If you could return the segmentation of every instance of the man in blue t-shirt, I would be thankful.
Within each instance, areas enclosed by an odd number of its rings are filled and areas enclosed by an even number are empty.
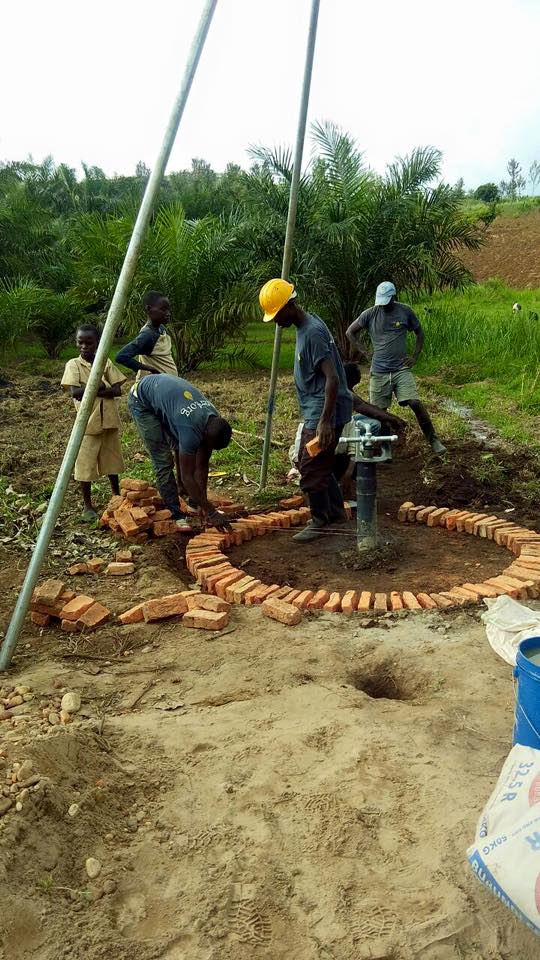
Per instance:
[[[292,538],[298,542],[309,542],[321,536],[328,525],[345,522],[346,518],[341,490],[333,472],[336,446],[343,426],[352,418],[352,397],[347,385],[343,364],[331,333],[320,318],[304,311],[296,302],[294,285],[282,279],[274,279],[267,282],[260,291],[259,300],[264,312],[263,322],[273,321],[281,328],[296,327],[296,342],[294,376],[298,399],[304,425],[301,435],[299,469],[301,477],[300,486],[309,498],[312,517],[307,526]],[[317,436],[320,450],[316,456],[309,456],[305,446]]]
[[[227,516],[214,509],[207,496],[208,467],[212,451],[229,446],[232,434],[231,425],[220,416],[211,402],[194,386],[182,378],[162,373],[146,376],[132,387],[128,399],[129,410],[154,466],[158,488],[165,505],[171,512],[180,531],[191,532],[191,527],[180,509],[178,490],[174,474],[172,449],[177,450],[182,481],[193,504],[198,508],[209,525],[220,527],[228,525]]]
[[[419,398],[415,379],[411,370],[419,358],[424,342],[424,334],[420,322],[411,307],[396,300],[396,287],[389,281],[384,281],[377,286],[374,306],[363,311],[346,331],[347,337],[356,348],[365,353],[360,337],[362,333],[368,332],[373,348],[371,359],[370,402],[385,410],[390,406],[394,394],[400,406],[409,406],[414,413],[421,429],[434,452],[440,455],[445,453],[446,449],[437,436],[433,423],[425,406]],[[409,332],[414,333],[416,340],[415,351],[409,356],[407,346],[407,336]]]

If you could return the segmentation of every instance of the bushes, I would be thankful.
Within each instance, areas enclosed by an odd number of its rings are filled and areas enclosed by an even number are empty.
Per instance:
[[[20,280],[10,283],[4,283],[0,288],[0,348],[3,352],[14,345],[16,340],[30,333],[34,334],[42,345],[50,359],[57,359],[62,348],[71,337],[78,323],[84,319],[85,314],[80,304],[71,293],[57,293],[47,288],[40,287],[28,280]]]

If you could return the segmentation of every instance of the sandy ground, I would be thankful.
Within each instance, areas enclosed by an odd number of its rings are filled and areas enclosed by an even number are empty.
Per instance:
[[[327,614],[309,619],[293,630],[262,620],[258,610],[238,609],[230,632],[206,638],[176,624],[128,627],[131,642],[146,643],[128,658],[22,663],[16,679],[43,697],[61,687],[82,692],[83,710],[76,724],[36,736],[22,723],[3,742],[9,754],[33,758],[36,768],[51,779],[45,798],[3,818],[1,841],[3,955],[12,958],[88,958],[195,960],[256,958],[309,960],[387,958],[434,960],[528,960],[537,956],[538,942],[471,877],[464,853],[511,742],[513,696],[511,671],[490,649],[477,613],[391,617],[372,627]],[[83,866],[90,855],[104,865],[99,879],[89,882]],[[73,802],[81,808],[75,819],[66,813]],[[112,880],[113,892],[102,895],[104,879]]]

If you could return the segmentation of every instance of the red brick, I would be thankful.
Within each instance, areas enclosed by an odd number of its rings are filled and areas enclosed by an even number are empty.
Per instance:
[[[334,613],[341,612],[341,597],[339,593],[335,592],[330,594],[330,598],[324,605],[322,609],[325,611]]]
[[[289,498],[283,499],[279,501],[279,505],[282,509],[287,510],[296,509],[300,507],[304,506],[304,497],[301,495],[296,495]]]
[[[479,597],[495,598],[498,594],[496,590],[488,585],[483,583],[479,584],[471,583],[465,583],[462,585],[464,589],[472,589],[477,593]]]
[[[282,599],[286,596],[292,592],[293,588],[289,585],[285,585],[280,587],[279,591],[277,591],[274,595],[276,599]],[[298,591],[297,593],[297,594],[301,591]]]
[[[468,512],[461,510],[457,509],[453,509],[455,510],[450,510],[444,519],[444,524],[440,524],[445,526],[447,530],[452,531],[457,529],[457,521]]]
[[[525,592],[521,585],[518,587],[516,583],[509,583],[507,579],[500,576],[498,577],[490,578],[486,580],[487,584],[501,589],[503,593],[516,599],[523,596]]]
[[[270,596],[274,596],[280,589],[278,584],[275,584],[268,586],[261,584],[261,586],[254,589],[254,591],[250,591],[245,597],[245,605],[259,605]]]
[[[120,495],[114,495],[110,500],[107,506],[106,511],[109,517],[113,515],[115,510],[121,509],[125,502],[125,498]]]
[[[88,568],[91,573],[97,574],[101,572],[105,566],[107,562],[105,559],[97,557],[92,557],[87,563]]]
[[[494,516],[490,515],[488,516],[484,516],[484,518],[476,521],[473,526],[473,535],[477,536],[481,536],[482,529],[485,529],[487,523],[495,522],[498,519]]]
[[[348,590],[344,595],[342,601],[342,610],[345,614],[350,615],[357,610],[358,606],[359,596],[357,592],[353,590]]]
[[[185,597],[182,592],[177,594],[167,595],[143,602],[143,617],[146,622],[158,621],[169,617],[180,616],[186,613],[188,609],[188,605]]]
[[[330,592],[324,589],[317,590],[307,605],[307,609],[313,610],[322,608],[326,602],[330,599]]]
[[[114,518],[118,524],[122,532],[126,536],[130,536],[134,534],[137,534],[139,529],[135,521],[132,516],[130,511],[123,509],[115,511]]]
[[[434,600],[438,608],[445,609],[451,608],[454,604],[453,600],[436,593],[432,593],[430,596],[432,600]]]
[[[490,524],[486,525],[486,537],[490,540],[494,540],[495,531],[503,527],[507,527],[510,521],[500,519],[502,520],[495,521]]]
[[[403,523],[408,521],[408,510],[414,507],[414,503],[410,501],[406,501],[399,507],[398,512],[398,520]]]
[[[36,611],[32,611],[30,615],[31,622],[36,625],[40,627],[45,627],[49,625],[51,621],[51,615],[47,614],[40,613]]]
[[[532,580],[536,582],[540,581],[540,565],[528,565],[519,558],[512,563],[503,573],[508,573],[511,575],[513,571],[518,571],[527,575],[526,579]]]
[[[224,559],[223,561],[215,563],[213,566],[198,569],[195,578],[200,585],[205,585],[211,581],[215,584],[218,580],[212,579],[219,575],[223,574],[223,575],[233,569],[232,565],[228,559]]]
[[[96,602],[94,598],[83,595],[78,595],[63,607],[59,614],[60,619],[76,621]]]
[[[242,603],[246,593],[250,591],[261,584],[261,581],[250,576],[244,576],[244,578],[234,583],[227,587],[225,598],[228,602],[240,604]]]
[[[540,557],[540,544],[534,543],[528,543],[522,545],[521,549],[520,556],[524,554],[530,557]]]
[[[487,519],[487,515],[484,513],[477,513],[472,516],[465,519],[464,528],[465,532],[472,535],[474,534],[475,525],[483,520]]]
[[[398,611],[403,610],[403,601],[400,593],[396,591],[392,591],[390,594],[390,607],[392,611]]]
[[[425,523],[430,515],[432,513],[438,509],[436,506],[428,506],[422,510],[417,513],[416,518],[416,523]]]
[[[496,544],[505,546],[509,535],[519,530],[519,527],[514,524],[509,524],[506,526],[497,528],[494,533],[494,540]]]
[[[229,612],[216,612],[204,609],[191,609],[183,616],[183,625],[194,628],[217,631],[222,629],[228,625],[229,619]]]
[[[76,622],[63,619],[61,622],[60,627],[63,632],[79,632],[79,628]]]
[[[236,545],[240,545],[242,542],[251,540],[253,536],[253,531],[249,527],[241,525],[238,521],[231,524],[231,534]]]
[[[416,522],[416,517],[419,512],[424,509],[426,505],[422,504],[422,505],[415,506],[411,506],[407,512],[406,522],[411,523]]]
[[[294,509],[289,512],[291,524],[291,526],[298,526],[304,524],[304,519],[302,513],[300,509]]]
[[[455,585],[457,586],[452,587],[449,593],[462,597],[466,602],[473,603],[477,603],[480,598],[479,594],[475,591],[467,589],[460,585]]]
[[[480,591],[476,590],[472,584],[462,584],[455,588],[455,589],[466,594],[467,595],[471,596],[474,601],[479,602],[483,595]]]
[[[426,593],[420,593],[416,595],[418,601],[420,605],[423,609],[436,609],[438,605],[436,601],[432,597]]]
[[[366,591],[362,591],[360,594],[357,610],[360,612],[365,612],[369,610],[371,605],[372,597],[371,592]]]
[[[90,569],[87,563],[83,562],[79,562],[70,566],[67,571],[70,576],[82,575],[90,573]]]
[[[502,575],[518,582],[522,582],[527,588],[527,596],[532,599],[537,599],[539,594],[538,584],[540,578],[537,576],[531,576],[530,571],[523,571],[520,567],[516,568],[514,564],[512,568],[508,568],[504,570]]]
[[[200,554],[193,557],[190,555],[188,562],[188,569],[194,574],[199,570],[217,565],[228,559],[227,556],[214,548],[210,553],[204,555]]]
[[[32,599],[46,606],[51,606],[59,599],[64,589],[64,582],[54,579],[49,579],[38,585],[33,592]]]
[[[301,522],[303,523],[307,523],[311,516],[311,512],[309,507],[302,507],[298,509],[300,513],[302,518]]]
[[[123,625],[140,622],[144,620],[144,614],[143,612],[144,602],[142,602],[119,615],[118,619]]]
[[[531,574],[534,573],[540,572],[540,557],[531,557],[525,554],[520,554],[518,558],[516,558],[515,563],[521,567],[530,570]]]
[[[282,596],[277,593],[273,595],[276,599],[283,599],[284,602],[291,603],[300,595],[301,591],[297,589],[295,589]]]
[[[284,601],[275,599],[271,597],[263,602],[261,609],[264,615],[270,618],[289,626],[297,625],[302,619],[302,610],[291,604],[285,603]]]
[[[226,591],[228,587],[238,582],[245,577],[245,572],[241,570],[233,570],[229,573],[226,573],[220,580],[216,582],[213,588],[213,593],[222,599],[226,599]]]
[[[186,600],[188,605],[188,609],[206,610],[216,613],[230,612],[231,606],[228,602],[217,597],[201,593],[195,591],[191,591],[190,595],[186,595]]]
[[[307,607],[314,595],[314,591],[309,590],[299,592],[297,597],[292,600],[292,605],[300,609],[307,609]]]
[[[427,518],[427,526],[430,527],[444,526],[444,522],[445,518],[450,511],[447,507],[443,507],[436,510],[430,513]]]
[[[462,515],[462,517],[458,518],[456,526],[457,531],[461,533],[465,532],[466,527],[466,523],[473,518],[477,519],[479,515],[474,511],[468,511]]]
[[[387,612],[387,597],[385,593],[375,593],[374,598],[373,610],[378,613]]]
[[[165,536],[178,533],[181,533],[174,520],[165,520],[161,521],[158,521],[154,523],[152,528],[154,536],[159,537]]]
[[[413,611],[422,609],[421,605],[414,594],[409,591],[403,591],[403,603],[405,608],[410,611]]]
[[[159,509],[161,510],[156,510],[152,517],[154,522],[159,522],[172,519],[172,512],[168,509]]]
[[[206,592],[210,594],[215,594],[217,584],[221,582],[229,573],[237,572],[237,568],[234,568],[232,564],[229,563],[214,573],[208,574],[208,571],[204,571],[204,576],[202,580],[202,583]]]
[[[531,536],[527,536],[510,538],[507,544],[508,549],[511,549],[514,554],[518,556],[524,546],[530,543],[540,543],[540,537],[536,534]]]
[[[120,489],[122,490],[138,492],[146,491],[150,486],[148,482],[141,480],[129,478],[123,478],[120,482]]]
[[[124,549],[116,552],[115,557],[116,562],[122,563],[129,562],[133,562],[133,555],[130,549]]]
[[[451,601],[453,606],[462,606],[468,603],[472,603],[472,597],[469,596],[467,597],[463,594],[456,593],[453,589],[448,591],[441,591],[440,596],[447,599]]]
[[[97,601],[89,608],[76,620],[76,625],[79,630],[95,630],[110,618],[110,611],[103,605]]]
[[[136,568],[134,563],[124,562],[111,562],[107,567],[106,574],[110,576],[122,576],[134,574]]]

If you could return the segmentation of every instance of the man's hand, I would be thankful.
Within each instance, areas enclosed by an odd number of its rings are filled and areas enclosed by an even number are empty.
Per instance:
[[[215,509],[207,513],[205,517],[205,522],[207,526],[215,527],[220,530],[230,530],[231,528],[230,519],[223,513],[219,510]]]
[[[404,359],[403,363],[403,367],[409,369],[413,367],[416,363],[418,359],[418,357],[414,355],[410,356],[408,356]]]
[[[318,438],[321,449],[325,450],[333,444],[335,439],[335,429],[329,420],[321,417],[316,430],[316,434]]]

